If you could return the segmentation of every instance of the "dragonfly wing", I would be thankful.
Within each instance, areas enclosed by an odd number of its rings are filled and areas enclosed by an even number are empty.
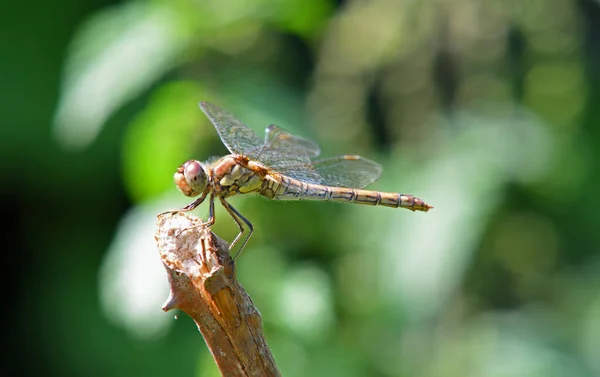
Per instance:
[[[263,146],[264,142],[253,130],[237,119],[233,115],[217,106],[208,102],[203,101],[199,105],[201,109],[206,115],[215,127],[223,143],[231,153],[247,155]]]
[[[359,156],[340,156],[322,160],[312,163],[310,158],[318,156],[320,152],[318,145],[307,139],[291,134],[283,129],[274,125],[267,127],[264,141],[251,129],[228,112],[215,105],[208,102],[201,102],[200,107],[215,127],[222,141],[231,153],[244,155],[263,163],[266,167],[291,178],[310,183],[359,188],[365,187],[379,177],[382,170],[379,164]]]
[[[379,178],[382,172],[382,167],[377,163],[360,156],[354,155],[344,155],[320,160],[313,162],[313,168],[321,178],[322,184],[330,186],[337,186],[355,188],[364,188]]]
[[[289,165],[282,165],[278,167],[273,169],[275,171],[290,178],[292,178],[303,182],[315,184],[325,184],[324,180],[316,169],[309,163],[299,162],[301,163],[292,163]]]
[[[269,125],[265,131],[265,137],[264,148],[270,150],[279,152],[286,155],[303,155],[310,158],[317,157],[320,153],[320,149],[318,145],[312,141],[292,134],[285,130],[275,125]]]
[[[322,178],[312,165],[310,158],[318,156],[321,151],[317,144],[307,139],[294,135],[279,127],[271,124],[265,131],[265,141],[262,147],[255,150],[250,153],[249,157],[263,163],[268,167],[291,178],[311,183],[322,184]]]

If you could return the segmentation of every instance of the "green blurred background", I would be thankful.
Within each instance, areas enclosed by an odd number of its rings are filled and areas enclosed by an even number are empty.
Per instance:
[[[327,203],[284,203],[251,196],[230,200],[256,226],[255,234],[237,263],[239,278],[262,313],[268,341],[284,376],[600,376],[600,118],[600,3],[590,0],[521,1],[279,0],[166,0],[142,1],[64,0],[39,4],[11,3],[2,15],[0,178],[7,244],[3,251],[5,345],[12,350],[2,369],[21,375],[90,376],[214,376],[219,375],[193,322],[184,314],[161,312],[167,294],[166,276],[155,249],[153,235],[156,214],[188,203],[171,182],[174,169],[188,158],[207,159],[227,152],[196,104],[201,100],[213,102],[235,114],[260,134],[272,122],[321,144],[323,156],[355,152],[382,163],[385,172],[373,189],[415,194],[436,207],[428,213]],[[225,239],[234,239],[237,227],[219,207],[214,231]],[[204,205],[195,213],[205,218],[207,209]]]

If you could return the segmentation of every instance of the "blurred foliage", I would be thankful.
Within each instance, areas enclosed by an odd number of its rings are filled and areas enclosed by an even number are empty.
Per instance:
[[[269,343],[284,376],[600,376],[600,238],[599,111],[600,7],[596,1],[451,1],[201,0],[105,2],[64,0],[34,7],[12,3],[6,17],[0,70],[3,74],[2,177],[2,207],[7,219],[16,219],[8,230],[6,287],[15,288],[18,298],[4,317],[15,355],[5,366],[22,374],[108,376],[219,375],[190,318],[160,311],[166,296],[166,278],[153,243],[155,214],[188,204],[171,183],[174,169],[188,158],[207,159],[227,153],[213,127],[196,105],[207,99],[230,111],[259,133],[271,122],[320,143],[324,156],[353,152],[381,162],[385,171],[373,189],[415,194],[436,207],[428,213],[314,202],[284,203],[253,197],[232,198],[232,202],[257,228],[237,266],[239,277],[261,312]],[[232,240],[238,229],[219,206],[214,232]],[[206,216],[204,205],[196,213]]]

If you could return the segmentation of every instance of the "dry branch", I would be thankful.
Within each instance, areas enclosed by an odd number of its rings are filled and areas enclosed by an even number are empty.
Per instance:
[[[260,315],[250,298],[235,278],[234,265],[229,254],[228,245],[212,233],[209,228],[201,225],[200,219],[188,213],[167,213],[158,216],[156,239],[161,259],[167,270],[171,292],[162,310],[180,309],[190,316],[196,323],[223,376],[280,376],[272,355],[265,341]]]

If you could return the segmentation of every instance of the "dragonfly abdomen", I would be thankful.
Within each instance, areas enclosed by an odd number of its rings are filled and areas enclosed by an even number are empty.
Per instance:
[[[395,208],[401,207],[416,211],[427,211],[432,207],[420,199],[411,195],[396,193],[390,193],[350,188],[327,186],[303,182],[283,176],[279,176],[271,181],[268,192],[264,192],[265,184],[261,193],[262,194],[277,200],[316,200],[342,202],[362,204],[375,206],[378,205]]]

